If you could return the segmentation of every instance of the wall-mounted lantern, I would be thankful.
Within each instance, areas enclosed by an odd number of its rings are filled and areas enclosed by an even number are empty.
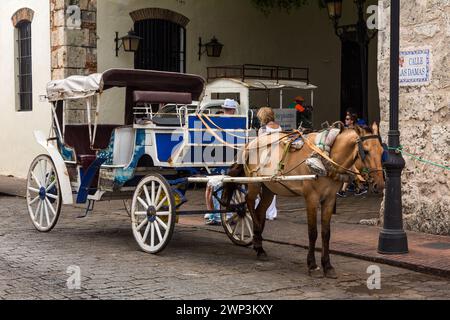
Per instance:
[[[123,47],[125,52],[136,52],[138,51],[140,42],[143,38],[137,36],[133,30],[130,30],[126,36],[119,38],[119,34],[117,31],[116,34],[115,40],[116,46],[116,57],[118,57],[119,50],[122,46]],[[118,43],[121,42],[120,44]]]
[[[209,42],[205,44],[202,43],[202,39],[200,36],[199,41],[199,61],[201,60],[201,56],[206,52],[208,57],[220,57],[223,49],[224,45],[220,43],[216,37],[213,37],[210,42]],[[204,50],[202,49],[205,48]]]
[[[328,11],[329,17],[331,20],[335,20],[336,22],[341,18],[342,14],[342,0],[326,0],[326,3]]]

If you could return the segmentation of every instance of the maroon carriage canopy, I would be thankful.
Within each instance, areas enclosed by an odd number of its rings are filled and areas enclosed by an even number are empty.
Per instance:
[[[205,87],[206,82],[202,77],[195,75],[169,72],[127,69],[111,69],[102,74],[103,90],[115,87],[127,87],[126,100],[125,124],[129,125],[133,124],[133,110],[134,102],[133,95],[135,91],[171,92],[176,93],[186,93],[190,94],[192,100],[198,101],[202,95]]]
[[[184,93],[189,93],[192,95],[192,99],[197,101],[202,94],[205,86],[205,81],[201,76],[187,74],[168,72],[130,69],[111,69],[103,73],[102,77],[104,90],[114,87],[122,87],[133,88],[133,91],[179,92]]]

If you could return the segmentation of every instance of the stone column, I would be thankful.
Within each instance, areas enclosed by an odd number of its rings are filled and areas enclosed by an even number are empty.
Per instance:
[[[422,0],[401,0],[400,50],[403,51],[426,47],[431,48],[431,79],[429,84],[404,86],[400,87],[399,114],[401,137],[401,143],[408,152],[443,165],[450,166],[450,51],[449,47],[450,39],[450,2],[446,1]],[[405,155],[406,165],[402,179],[404,224],[407,229],[436,234],[450,235],[450,171],[417,161]],[[388,24],[379,32],[378,79],[380,95],[381,125],[383,137],[387,137],[389,117],[389,69],[390,29]],[[389,23],[390,0],[380,0],[386,18]]]
[[[73,75],[87,75],[97,72],[97,41],[96,26],[97,4],[97,0],[49,0],[51,13],[50,15],[51,35],[51,63],[52,79],[63,79]],[[80,122],[84,121],[85,115],[85,109],[83,104],[77,103],[71,103],[66,114],[68,120],[72,122]],[[67,11],[70,6],[76,6],[80,9],[74,7],[72,18]],[[81,19],[81,24],[76,22]]]

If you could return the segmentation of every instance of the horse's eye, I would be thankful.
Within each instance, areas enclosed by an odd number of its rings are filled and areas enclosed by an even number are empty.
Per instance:
[[[368,150],[364,150],[365,155],[369,155],[370,152]]]

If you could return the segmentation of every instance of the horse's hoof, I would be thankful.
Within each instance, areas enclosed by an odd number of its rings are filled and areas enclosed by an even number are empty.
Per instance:
[[[324,270],[324,275],[326,278],[333,279],[337,279],[338,277],[338,276],[334,268],[330,268],[332,269]]]
[[[317,278],[323,278],[323,274],[320,268],[318,267],[314,269],[309,269],[308,273],[310,277]]]
[[[257,248],[259,249],[255,249],[257,253],[257,257],[259,260],[263,260],[264,261],[268,260],[268,256],[266,252],[261,248]]]

